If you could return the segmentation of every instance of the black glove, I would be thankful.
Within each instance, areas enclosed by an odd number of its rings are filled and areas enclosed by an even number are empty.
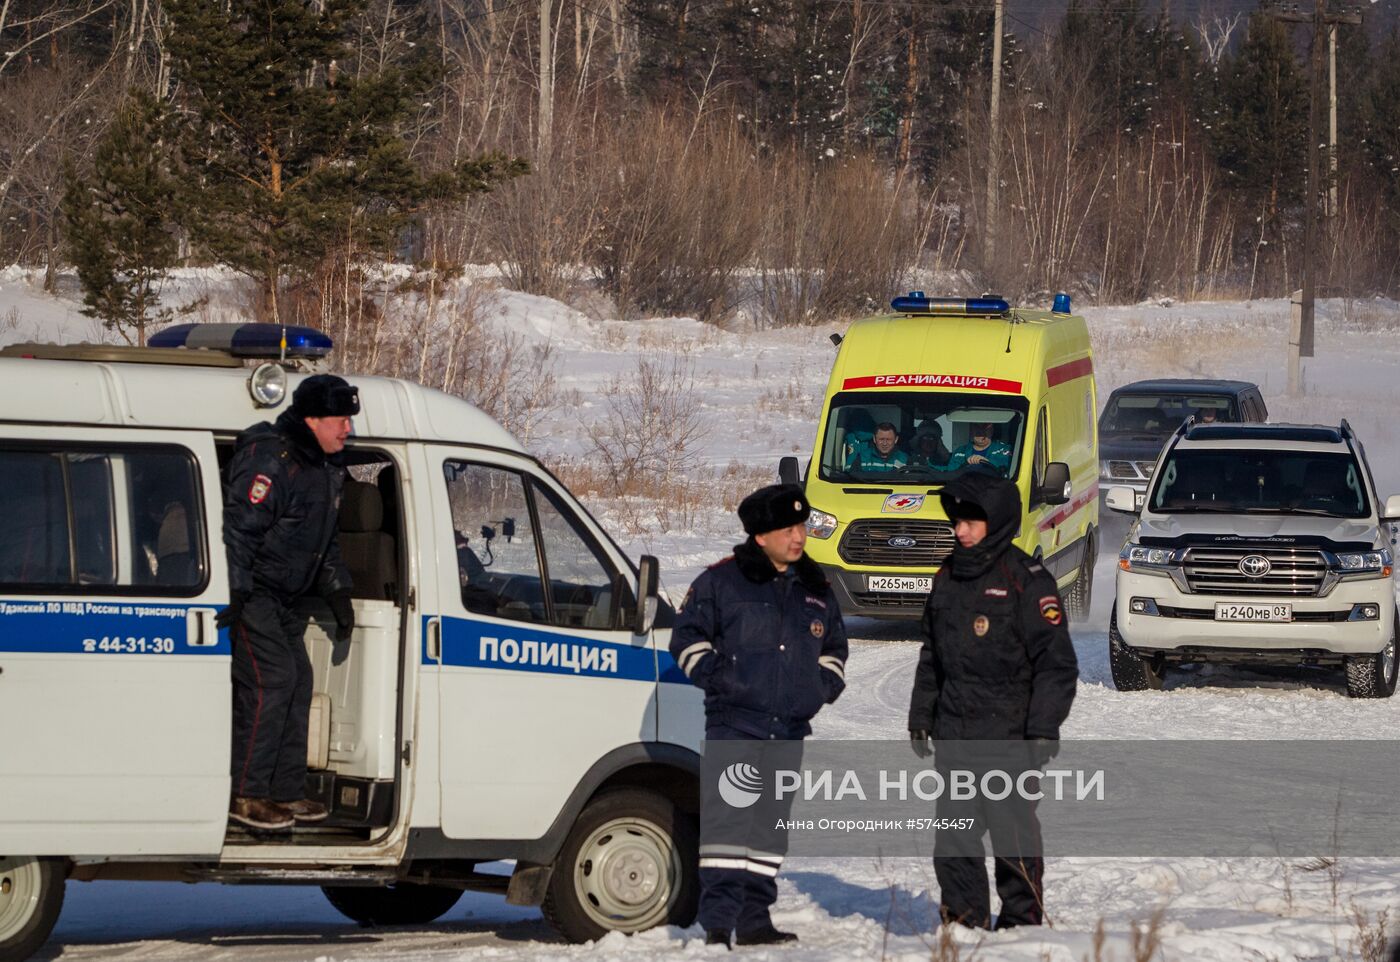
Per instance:
[[[240,622],[243,609],[248,599],[248,593],[236,590],[230,592],[230,600],[228,605],[216,615],[215,622],[217,629],[229,629]]]
[[[910,731],[909,735],[912,749],[915,755],[924,759],[931,757],[934,753],[930,738],[930,732],[920,729]]]
[[[350,591],[346,590],[339,590],[328,596],[327,601],[337,624],[337,630],[335,636],[336,642],[343,642],[350,639],[355,625],[355,620]]]
[[[1042,768],[1058,754],[1060,748],[1058,739],[1034,738],[1031,742],[1031,756],[1033,764],[1038,768]]]

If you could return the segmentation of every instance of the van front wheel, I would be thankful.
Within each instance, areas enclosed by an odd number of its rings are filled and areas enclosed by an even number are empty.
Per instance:
[[[350,919],[364,926],[399,925],[408,926],[425,925],[435,921],[451,909],[462,897],[462,890],[449,887],[408,883],[395,883],[387,886],[323,886],[322,891],[333,907]]]
[[[631,933],[666,924],[684,927],[692,924],[698,907],[698,832],[694,818],[678,810],[667,798],[647,790],[625,789],[603,793],[588,804],[581,813],[555,863],[542,909],[549,922],[571,942],[593,941],[611,931]]]
[[[1086,535],[1086,543],[1078,574],[1067,590],[1064,598],[1069,618],[1075,622],[1082,622],[1088,619],[1092,602],[1092,590],[1094,571],[1097,555],[1097,537],[1092,529]]]
[[[61,859],[0,856],[0,962],[22,962],[39,949],[47,939],[57,921],[64,899],[66,870]]]

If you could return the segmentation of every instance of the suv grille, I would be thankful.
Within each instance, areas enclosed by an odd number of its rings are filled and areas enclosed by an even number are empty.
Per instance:
[[[1133,481],[1150,480],[1155,466],[1155,460],[1145,461],[1111,460],[1107,462],[1109,478]]]
[[[843,536],[839,546],[839,555],[849,564],[910,567],[933,567],[941,565],[952,551],[955,541],[951,524],[945,521],[918,520],[905,518],[860,519],[852,523]],[[890,545],[891,539],[909,539],[915,543],[905,546]]]
[[[1326,573],[1326,563],[1320,551],[1289,548],[1206,548],[1194,547],[1188,551],[1184,564],[1184,573],[1191,591],[1202,594],[1308,596],[1317,595]],[[1261,577],[1249,577],[1241,571],[1241,560],[1251,556],[1261,556],[1268,560],[1271,569]]]

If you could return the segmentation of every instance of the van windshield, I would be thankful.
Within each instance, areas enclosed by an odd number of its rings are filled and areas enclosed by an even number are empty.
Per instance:
[[[1311,514],[1347,518],[1363,518],[1369,515],[1369,502],[1359,464],[1351,454],[1288,450],[1177,449],[1168,458],[1158,474],[1150,502],[1153,511],[1174,513],[1199,512]]]
[[[1150,393],[1116,394],[1106,404],[1099,426],[1100,435],[1137,436],[1153,439],[1167,439],[1187,417],[1195,416],[1198,422],[1235,422],[1240,420],[1234,398],[1226,396]]]
[[[968,393],[917,392],[861,392],[838,393],[832,400],[820,449],[819,478],[824,481],[903,483],[943,482],[964,471],[983,471],[1014,478],[1020,461],[1029,406],[1024,397]]]

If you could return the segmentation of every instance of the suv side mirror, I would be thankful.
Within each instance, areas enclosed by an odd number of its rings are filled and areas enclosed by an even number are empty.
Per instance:
[[[785,456],[780,459],[778,470],[779,481],[784,484],[800,484],[797,458],[792,456]]]
[[[1060,505],[1069,501],[1072,488],[1068,465],[1062,462],[1051,462],[1046,466],[1045,474],[1036,497],[1037,502],[1049,505]]]
[[[659,563],[654,556],[642,555],[640,559],[637,589],[637,605],[634,611],[632,630],[635,635],[645,635],[650,632],[658,612],[659,570]]]
[[[1400,495],[1391,495],[1386,499],[1382,521],[1400,521]]]
[[[1111,510],[1124,513],[1137,514],[1136,492],[1130,487],[1123,485],[1117,485],[1109,488],[1105,500],[1105,505]]]

